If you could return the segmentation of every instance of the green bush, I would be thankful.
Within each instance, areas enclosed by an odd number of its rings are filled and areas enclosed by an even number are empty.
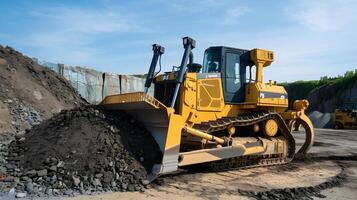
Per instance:
[[[340,94],[345,90],[353,86],[353,85],[357,80],[357,70],[353,71],[347,71],[344,76],[330,77],[324,76],[319,79],[321,80],[303,81],[297,81],[290,83],[284,82],[286,83],[281,83],[280,85],[284,86],[288,93],[289,97],[289,106],[294,100],[301,99],[306,99],[312,91],[313,91],[327,85],[332,85],[332,84],[337,88],[337,92],[336,95]]]

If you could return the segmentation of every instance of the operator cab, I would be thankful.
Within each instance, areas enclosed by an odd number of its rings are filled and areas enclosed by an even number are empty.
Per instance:
[[[241,103],[245,101],[245,83],[252,81],[251,67],[255,64],[250,61],[250,51],[241,49],[227,47],[221,46],[211,47],[205,50],[204,56],[202,73],[219,73],[221,77],[222,81],[223,90],[224,96],[224,101],[227,103]],[[248,81],[246,75],[247,67],[249,67],[249,76]]]

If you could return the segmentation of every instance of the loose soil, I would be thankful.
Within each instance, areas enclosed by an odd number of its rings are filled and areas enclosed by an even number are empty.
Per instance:
[[[70,83],[61,76],[49,69],[43,67],[32,59],[9,47],[4,47],[0,45],[0,101],[2,104],[0,111],[0,115],[6,114],[7,110],[9,110],[11,114],[11,118],[4,121],[12,121],[11,126],[13,131],[19,132],[31,127],[33,125],[32,121],[26,121],[27,118],[19,115],[40,115],[36,118],[43,120],[48,118],[64,109],[70,109],[87,103],[71,86]],[[6,129],[0,129],[0,133],[9,131]],[[18,112],[12,111],[16,108]],[[7,108],[3,108],[5,104]],[[4,115],[8,117],[10,115]]]
[[[29,191],[19,183],[16,187],[17,191],[25,190],[35,195],[44,195],[46,189],[50,189],[49,195],[75,193],[90,193],[98,191],[124,191],[128,190],[133,191],[143,190],[143,186],[147,185],[146,177],[151,171],[154,164],[161,162],[161,153],[158,146],[150,134],[131,117],[121,112],[110,113],[99,110],[92,106],[88,106],[63,112],[33,128],[22,136],[17,135],[17,140],[10,145],[8,160],[13,167],[8,167],[9,174],[22,180],[24,184],[31,182],[36,189]]]

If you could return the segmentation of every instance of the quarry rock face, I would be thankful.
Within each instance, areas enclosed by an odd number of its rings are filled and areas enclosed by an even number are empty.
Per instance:
[[[357,102],[357,80],[352,86],[344,88],[344,90],[338,90],[335,85],[327,85],[313,91],[309,94],[308,99],[310,103],[309,111],[316,111],[314,110],[324,113],[331,113],[335,111],[335,109],[343,103],[350,102]]]

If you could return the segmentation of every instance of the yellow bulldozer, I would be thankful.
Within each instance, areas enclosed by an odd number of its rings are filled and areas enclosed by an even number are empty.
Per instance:
[[[357,129],[357,102],[347,102],[349,103],[344,103],[340,108],[336,109],[335,110],[333,117],[333,125],[335,129]]]
[[[125,111],[142,123],[155,139],[162,152],[162,162],[154,165],[151,176],[153,179],[159,175],[176,171],[179,167],[204,163],[215,169],[224,169],[273,165],[287,163],[291,161],[297,153],[305,154],[313,144],[314,136],[314,130],[311,122],[304,112],[308,105],[308,100],[295,100],[292,110],[288,110],[288,97],[285,89],[273,82],[263,83],[262,69],[268,66],[274,61],[274,52],[260,49],[246,50],[222,46],[209,47],[204,53],[203,65],[192,62],[194,58],[192,51],[196,45],[195,39],[184,37],[183,41],[184,51],[180,66],[174,67],[172,71],[160,74],[155,71],[159,60],[161,70],[161,57],[164,53],[164,48],[158,44],[153,44],[153,56],[145,84],[145,91],[107,96],[100,104],[104,109]],[[306,136],[305,142],[298,151],[291,130],[298,125],[305,129]],[[148,89],[154,86],[154,96],[148,95]]]

